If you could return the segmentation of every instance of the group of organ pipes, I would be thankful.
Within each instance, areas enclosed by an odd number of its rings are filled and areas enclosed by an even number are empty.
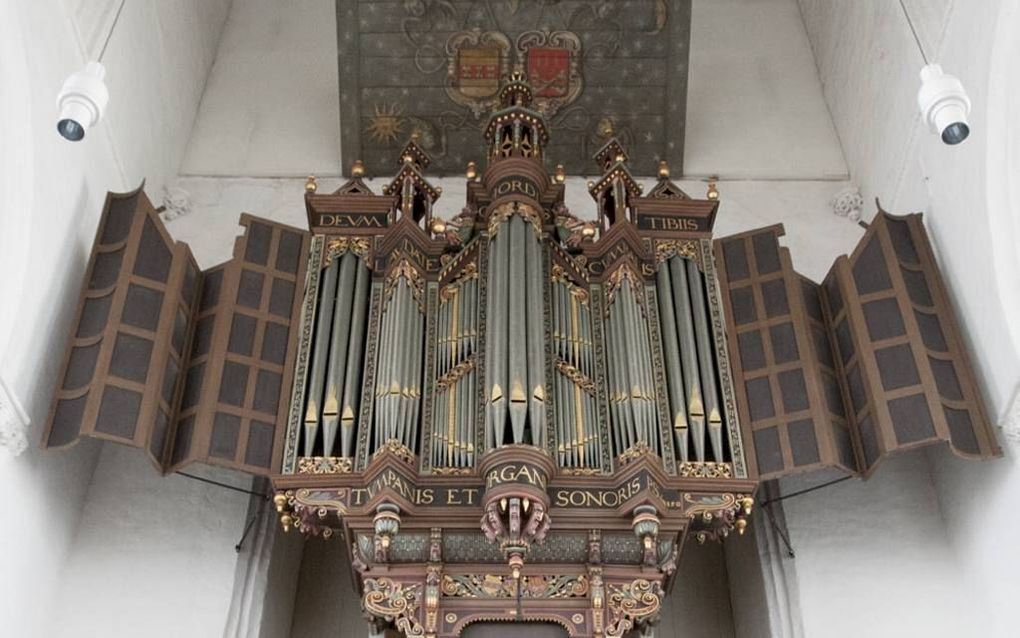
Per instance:
[[[713,332],[705,268],[700,254],[717,207],[714,199],[692,200],[670,181],[664,164],[657,184],[647,197],[626,168],[626,151],[611,137],[595,157],[604,175],[588,185],[598,210],[594,221],[582,221],[563,205],[563,171],[548,175],[542,165],[542,149],[549,139],[542,116],[528,107],[530,88],[519,81],[503,87],[504,108],[493,115],[485,132],[489,162],[482,175],[470,164],[467,204],[454,219],[442,220],[432,212],[440,192],[423,175],[430,160],[414,136],[401,151],[398,174],[379,196],[370,191],[357,164],[352,179],[335,193],[321,196],[310,177],[306,201],[320,261],[310,280],[305,312],[315,313],[305,385],[296,389],[295,400],[303,402],[304,423],[291,456],[332,460],[344,467],[364,467],[379,450],[395,446],[421,461],[422,470],[439,474],[470,474],[486,451],[513,444],[545,449],[565,474],[607,474],[619,463],[644,452],[662,459],[668,472],[677,473],[677,463],[732,463],[736,414],[724,407],[718,361],[726,352],[720,335]],[[321,219],[354,219],[367,199],[385,214],[385,225],[322,226]],[[699,232],[637,231],[640,215],[680,218]]]

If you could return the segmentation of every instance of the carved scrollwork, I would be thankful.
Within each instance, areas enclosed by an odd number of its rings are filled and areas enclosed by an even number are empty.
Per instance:
[[[466,598],[514,598],[517,594],[517,581],[509,574],[462,574],[462,575],[443,575],[442,591],[444,596]],[[521,598],[548,599],[586,597],[589,591],[589,577],[582,575],[541,575],[521,576],[520,581]]]
[[[377,458],[383,454],[388,452],[410,464],[414,464],[415,455],[408,447],[395,439],[388,439],[373,455],[373,459]]]
[[[643,284],[642,279],[630,265],[626,264],[616,269],[607,279],[605,286],[606,303],[604,312],[608,316],[612,305],[624,281],[629,281],[635,300],[644,313],[644,296],[641,292]]]
[[[420,311],[424,313],[424,289],[425,283],[424,278],[420,272],[406,259],[401,259],[386,275],[384,287],[384,294],[386,302],[388,302],[400,279],[404,278],[411,290],[413,296]]]
[[[349,457],[298,457],[298,474],[324,475],[333,474],[345,474],[353,472],[353,458]]]
[[[421,637],[426,634],[418,619],[418,610],[421,605],[422,592],[420,584],[401,583],[389,578],[365,578],[362,604],[366,613],[392,623],[408,637]]]
[[[532,206],[519,202],[513,201],[501,204],[493,210],[489,217],[488,226],[488,232],[490,236],[495,236],[499,229],[500,225],[514,215],[519,215],[530,224],[537,236],[541,237],[542,231],[542,220],[541,213]]]
[[[371,252],[371,240],[363,237],[347,237],[343,236],[333,238],[328,241],[323,261],[323,267],[330,265],[335,258],[347,252],[350,252],[366,260],[367,265]]]
[[[695,462],[691,461],[681,463],[679,470],[680,476],[686,478],[732,478],[733,474],[731,464],[723,462]]]
[[[622,584],[608,584],[607,589],[607,605],[610,617],[605,634],[607,638],[620,638],[638,623],[652,617],[659,612],[661,607],[663,592],[659,583],[643,579],[636,579],[630,583]]]
[[[673,257],[677,256],[695,261],[701,269],[700,251],[697,240],[674,240],[669,240],[655,241],[655,257],[656,263],[660,263]]]

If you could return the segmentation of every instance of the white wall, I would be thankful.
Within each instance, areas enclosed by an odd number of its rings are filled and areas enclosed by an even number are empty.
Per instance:
[[[824,99],[805,30],[795,0],[693,0],[692,11],[690,63],[685,150],[685,173],[694,176],[718,175],[730,178],[759,179],[845,179],[848,170]]]
[[[915,98],[922,60],[898,2],[871,0],[850,3],[799,0],[829,105],[854,179],[868,200],[876,196],[893,212],[923,211],[995,422],[1014,432],[1020,419],[1016,398],[1020,377],[1016,316],[1020,310],[1020,274],[1016,254],[1020,200],[1016,197],[1017,151],[1020,141],[1016,62],[1020,49],[1015,35],[1020,25],[1020,4],[1013,0],[906,2],[927,56],[961,79],[974,103],[971,138],[958,147],[947,147],[919,121]],[[1015,636],[1014,604],[1020,594],[1020,554],[1012,532],[1020,521],[1013,501],[1020,485],[1016,448],[1006,447],[1006,458],[986,463],[962,462],[939,448],[896,464],[916,464],[909,477],[891,478],[899,470],[887,467],[859,489],[873,500],[861,504],[845,484],[784,503],[793,535],[800,535],[813,547],[837,529],[871,540],[872,556],[855,542],[850,553],[866,570],[845,563],[846,547],[824,547],[795,561],[806,622],[812,617],[812,599],[820,610],[865,609],[877,604],[889,619],[907,623],[913,633],[928,628],[936,634]],[[914,501],[900,503],[900,514],[873,519],[866,513],[887,511],[904,493],[928,502],[922,512]],[[870,615],[842,615],[847,628],[863,631],[874,627]],[[827,602],[816,594],[829,582],[843,582],[842,599]],[[835,506],[848,513],[833,520]],[[912,539],[901,547],[897,537]],[[920,604],[927,613],[914,616]]]
[[[976,4],[947,1],[906,3],[930,61],[940,61],[945,71],[961,78],[974,104],[971,137],[959,147],[946,146],[920,122],[916,99],[922,60],[898,1],[866,0],[851,2],[800,1],[827,98],[853,177],[868,203],[879,197],[886,209],[896,212],[922,211],[975,356],[995,418],[1002,418],[1020,379],[1020,359],[1009,325],[1020,308],[1015,303],[1005,308],[1000,294],[990,294],[1002,277],[996,274],[996,243],[1009,240],[1009,233],[993,238],[991,220],[1000,213],[989,208],[988,177],[993,174],[1001,183],[1009,178],[988,165],[989,140],[1006,131],[989,130],[988,104],[991,55],[1000,8],[1016,7],[1016,0],[984,0]],[[1009,59],[1013,77],[1004,74],[995,81],[1015,84],[1015,58]],[[1000,34],[1000,38],[1015,38],[1015,31]],[[1013,228],[1012,253],[1019,237]]]
[[[106,191],[132,189],[146,172],[153,186],[177,172],[181,148],[171,157],[176,142],[186,138],[191,126],[186,100],[193,114],[205,73],[201,65],[188,63],[152,71],[152,61],[202,55],[208,64],[214,49],[216,31],[210,12],[216,6],[222,13],[228,2],[128,3],[106,54],[111,101],[107,118],[79,144],[66,143],[55,133],[55,97],[65,77],[82,66],[84,59],[72,8],[58,0],[0,1],[0,165],[0,300],[0,374],[25,408],[32,425],[28,435],[33,447],[15,459],[0,451],[0,480],[8,497],[9,524],[3,528],[0,558],[0,626],[10,635],[41,636],[82,514],[82,506],[98,457],[99,445],[85,443],[65,452],[41,453],[35,446],[47,414],[90,245]]]
[[[301,176],[309,173],[338,175],[340,171],[339,100],[337,55],[336,0],[246,0],[233,3],[181,171],[190,175],[267,176]]]
[[[85,636],[129,636],[217,638],[223,635],[235,582],[236,545],[242,535],[249,501],[248,495],[179,475],[161,476],[143,454],[126,446],[106,445],[87,492],[83,516],[60,579],[59,590],[46,596],[49,620],[47,636],[74,638]],[[249,476],[208,468],[201,472],[205,477],[246,489],[252,484]]]
[[[850,480],[777,503],[785,515],[789,539],[797,556],[792,560],[777,552],[771,557],[795,572],[795,590],[802,631],[804,637],[855,638],[863,635],[886,638],[908,635],[941,638],[974,635],[975,628],[985,628],[983,612],[987,611],[979,596],[960,579],[960,568],[943,520],[938,493],[930,478],[925,455],[916,453],[886,459],[868,481]],[[789,494],[803,485],[791,480],[782,491]],[[755,525],[768,524],[760,510]]]
[[[790,248],[795,266],[801,273],[820,282],[836,256],[853,248],[863,232],[859,226],[832,214],[829,202],[833,194],[848,184],[836,181],[791,181],[721,180],[718,185],[720,205],[714,233],[718,237],[780,222],[785,224],[787,233],[782,243]],[[230,258],[233,245],[229,239],[239,232],[237,221],[241,211],[301,227],[308,226],[304,206],[304,179],[275,179],[182,177],[171,184],[189,194],[192,212],[169,222],[167,226],[175,238],[188,243],[203,269]],[[466,181],[462,179],[446,178],[432,181],[444,191],[436,206],[436,214],[447,219],[455,215],[463,208]],[[567,179],[566,203],[573,213],[583,218],[594,218],[595,210],[582,178]],[[701,181],[677,180],[678,185],[694,197],[705,197],[706,187]],[[319,178],[319,192],[332,192],[343,182],[340,178]],[[388,179],[379,178],[366,181],[375,192],[380,193]],[[655,180],[641,179],[647,192]]]

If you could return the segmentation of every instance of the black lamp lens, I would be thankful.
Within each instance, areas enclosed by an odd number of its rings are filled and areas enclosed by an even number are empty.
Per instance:
[[[63,119],[58,122],[57,129],[61,136],[70,141],[79,141],[84,138],[85,131],[84,127],[76,121],[72,119]]]
[[[964,141],[969,135],[969,126],[965,123],[961,122],[957,122],[946,127],[941,136],[944,143],[948,145],[955,145]]]

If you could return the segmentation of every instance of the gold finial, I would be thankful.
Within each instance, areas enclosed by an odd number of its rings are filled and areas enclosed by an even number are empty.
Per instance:
[[[306,181],[305,188],[306,192],[313,193],[317,190],[316,179],[314,175],[309,175]]]
[[[477,167],[475,161],[470,161],[472,162],[468,162],[466,170],[466,178],[469,180],[474,180],[477,175]]]
[[[710,179],[708,182],[707,193],[706,197],[710,200],[719,200],[719,193],[717,189],[717,183],[715,179]]]
[[[435,234],[440,234],[446,232],[446,225],[445,221],[437,217],[433,219],[431,226],[431,231]]]
[[[411,141],[416,142],[416,144],[420,137],[420,132],[416,129],[414,129],[411,133],[410,137]]]
[[[663,160],[658,163],[658,175],[660,179],[665,179],[669,178],[670,174],[670,170],[667,161]]]
[[[413,163],[414,159],[412,155],[410,154],[406,154],[408,155],[404,155],[402,159],[405,164]]]
[[[555,171],[555,181],[558,183],[564,183],[566,175],[565,174],[565,167],[561,164],[557,164]]]
[[[279,513],[283,513],[285,506],[287,502],[287,498],[285,494],[279,491],[273,498],[274,504],[278,512]]]
[[[735,526],[739,534],[743,535],[747,526],[747,520],[739,517],[735,522]]]
[[[355,177],[360,177],[364,175],[365,169],[363,161],[359,159],[354,161],[351,168],[351,174]]]
[[[596,230],[594,225],[590,223],[587,223],[582,227],[581,232],[582,236],[590,238],[596,234]]]

